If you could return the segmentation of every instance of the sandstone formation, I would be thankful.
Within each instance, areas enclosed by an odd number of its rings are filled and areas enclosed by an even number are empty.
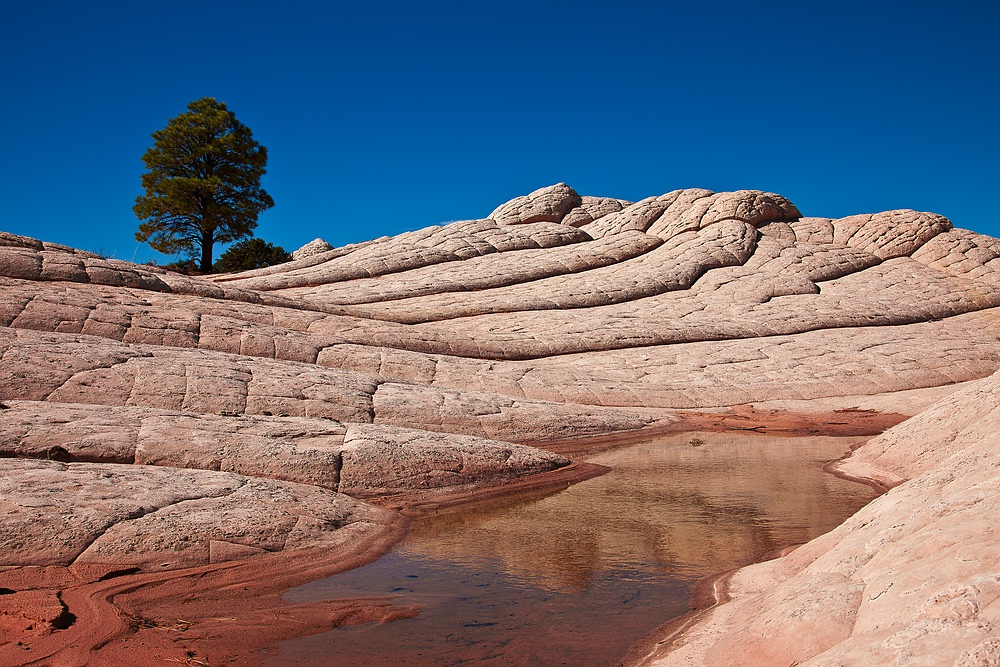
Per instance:
[[[0,463],[3,473],[0,567],[0,595],[0,663],[15,632],[53,633],[68,617],[60,596],[71,588],[60,567],[90,586],[111,570],[155,578],[178,568],[213,567],[249,557],[333,550],[347,560],[399,532],[399,517],[388,509],[534,484],[561,484],[584,472],[537,444],[566,453],[579,438],[699,428],[799,429],[870,435],[944,399],[928,412],[871,442],[844,465],[845,473],[899,486],[841,529],[775,563],[757,566],[732,579],[735,602],[715,608],[708,635],[678,649],[729,661],[774,654],[774,660],[806,660],[834,650],[842,664],[868,664],[858,655],[877,654],[875,626],[920,638],[930,615],[972,656],[991,652],[990,575],[982,561],[938,570],[917,617],[885,605],[918,584],[901,582],[871,601],[891,566],[871,552],[883,543],[896,560],[911,558],[926,526],[942,525],[939,558],[979,525],[977,553],[990,546],[991,477],[970,462],[990,450],[996,420],[984,411],[997,381],[981,381],[1000,369],[1000,240],[957,228],[938,214],[901,210],[836,219],[806,217],[780,194],[683,189],[635,202],[582,195],[560,183],[499,205],[486,219],[462,221],[333,249],[317,238],[285,264],[234,274],[194,278],[0,232]],[[783,614],[795,616],[813,639],[795,655],[780,653]],[[968,586],[955,604],[979,609],[955,621],[932,601]],[[754,634],[727,629],[735,605],[754,617]],[[808,605],[836,610],[825,625],[810,625]],[[914,639],[913,654],[938,656],[932,640]],[[912,561],[913,577],[922,577],[934,563]],[[890,523],[892,540],[875,535]]]
[[[323,253],[328,251],[333,250],[333,246],[320,238],[317,238],[312,241],[304,245],[291,253],[293,259],[297,260],[306,258]]]
[[[389,512],[307,485],[244,477],[232,473],[142,465],[71,463],[23,459],[5,459],[2,463],[2,501],[5,517],[0,566],[111,563],[121,567],[189,567],[268,551],[314,547],[326,547],[389,522]]]
[[[179,468],[229,472],[299,483],[358,495],[389,495],[430,488],[469,485],[485,481],[509,480],[565,466],[567,460],[544,450],[468,436],[452,436],[378,424],[342,423],[326,418],[199,414],[153,408],[115,407],[96,412],[92,405],[7,401],[7,409],[0,411],[0,446],[6,454],[21,458],[168,467],[157,475]]]

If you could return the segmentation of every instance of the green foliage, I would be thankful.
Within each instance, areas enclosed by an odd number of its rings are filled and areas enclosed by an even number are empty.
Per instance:
[[[196,262],[192,257],[171,262],[166,265],[166,268],[176,272],[188,275],[201,275],[203,272],[199,270],[199,268]]]
[[[142,222],[135,238],[166,254],[185,254],[194,258],[200,254],[200,269],[206,273],[212,270],[212,251],[215,243],[227,243],[253,235],[259,214],[275,204],[259,183],[266,172],[267,150],[253,138],[249,128],[238,121],[234,113],[213,98],[202,98],[188,104],[188,111],[169,120],[166,127],[153,133],[154,145],[146,151],[142,158],[148,171],[141,176],[145,194],[136,198],[133,211]]]
[[[213,270],[217,272],[231,272],[248,270],[270,266],[290,261],[293,256],[280,246],[276,246],[259,238],[241,239],[220,256],[213,266]]]

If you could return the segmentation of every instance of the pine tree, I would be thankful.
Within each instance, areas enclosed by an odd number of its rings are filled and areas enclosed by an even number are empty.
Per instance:
[[[200,270],[206,273],[212,272],[213,245],[252,236],[260,213],[274,205],[272,198],[260,185],[261,178],[266,172],[267,150],[253,138],[249,128],[237,120],[235,114],[215,98],[203,98],[189,103],[188,111],[169,120],[166,127],[153,133],[154,145],[146,151],[142,158],[148,171],[141,176],[145,193],[136,198],[133,211],[142,222],[135,238],[166,254],[184,253],[194,257],[200,254]]]

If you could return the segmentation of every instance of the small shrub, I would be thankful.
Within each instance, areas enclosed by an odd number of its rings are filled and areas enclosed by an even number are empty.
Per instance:
[[[236,272],[266,267],[286,262],[292,259],[291,254],[281,247],[265,241],[259,238],[248,238],[236,243],[220,256],[213,266],[213,272]]]
[[[168,263],[165,268],[180,273],[187,275],[201,275],[202,273],[198,268],[196,261],[192,258],[188,258]]]

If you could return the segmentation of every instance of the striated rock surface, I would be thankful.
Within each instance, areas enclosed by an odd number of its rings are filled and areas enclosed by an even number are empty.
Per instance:
[[[333,250],[333,246],[320,238],[317,238],[312,241],[304,245],[291,253],[293,260],[300,260]]]
[[[375,530],[391,521],[392,513],[307,485],[252,478],[224,472],[151,466],[79,463],[18,459],[0,460],[0,504],[5,518],[0,531],[0,566],[23,565],[59,565],[108,563],[116,566],[165,568],[190,567],[269,551],[335,546],[353,534]]]
[[[343,493],[359,497],[404,494],[415,489],[463,486],[513,479],[556,469],[566,465],[566,459],[559,455],[532,448],[467,436],[446,435],[411,429],[373,425],[352,425],[345,436],[339,490]]]
[[[533,192],[528,195],[516,198],[500,206],[491,213],[489,218],[503,225],[513,225],[537,222],[561,222],[570,210],[581,206],[583,201],[576,191],[563,182]]]
[[[470,436],[456,436],[378,424],[342,423],[326,418],[199,414],[188,412],[129,406],[95,411],[92,405],[9,400],[0,414],[0,455],[62,461],[135,464],[231,472],[311,485],[352,495],[383,496],[430,488],[472,485],[484,481],[516,480],[525,475],[552,470],[568,464],[564,457],[531,447]]]
[[[146,574],[261,555],[373,543],[399,530],[394,512],[371,505],[468,496],[576,474],[570,460],[531,445],[558,447],[585,437],[698,428],[794,428],[866,434],[941,403],[866,445],[842,466],[845,473],[896,487],[844,527],[776,562],[750,567],[730,582],[735,601],[722,606],[666,660],[671,664],[876,664],[914,655],[928,664],[985,664],[996,651],[993,591],[997,581],[984,553],[994,547],[996,398],[1000,360],[1000,240],[959,229],[937,214],[902,210],[835,218],[807,217],[782,195],[757,191],[677,190],[636,202],[582,195],[561,182],[501,204],[485,219],[461,221],[338,248],[317,239],[297,251],[292,262],[252,271],[199,278],[109,259],[39,240],[0,232],[0,465],[3,469],[0,569],[52,578],[44,568],[117,568]],[[28,587],[0,597],[0,626],[55,628],[63,617],[56,587],[43,594]],[[3,610],[33,595],[34,616],[11,616]]]

